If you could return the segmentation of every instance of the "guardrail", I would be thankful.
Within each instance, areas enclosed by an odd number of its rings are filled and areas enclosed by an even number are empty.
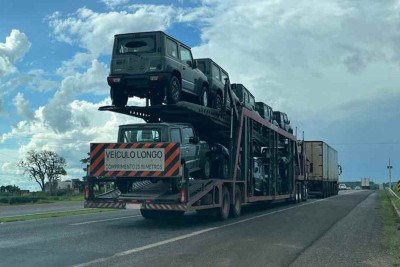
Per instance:
[[[387,189],[391,195],[392,195],[398,199],[400,200],[400,198],[391,188],[387,188]]]
[[[400,211],[397,207],[393,200],[394,199],[390,199],[391,203],[397,214],[400,219]],[[390,188],[386,188],[389,193],[393,196],[399,200],[400,200],[400,197]]]

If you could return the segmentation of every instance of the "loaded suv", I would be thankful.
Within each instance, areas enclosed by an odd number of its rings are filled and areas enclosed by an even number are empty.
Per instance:
[[[234,92],[239,99],[242,104],[242,105],[251,110],[255,110],[255,98],[245,86],[241,84],[231,84],[232,91]]]
[[[274,111],[273,114],[274,118],[277,122],[279,126],[279,127],[288,132],[292,134],[293,134],[293,129],[290,124],[290,122],[287,115],[285,113],[278,111]]]
[[[107,81],[110,86],[110,95],[112,100],[112,104],[118,107],[124,107],[127,103],[129,97],[137,97],[150,99],[152,105],[158,105],[162,103],[166,100],[168,104],[174,104],[185,98],[196,101],[205,106],[208,106],[209,88],[207,78],[197,67],[189,47],[161,31],[145,32],[121,34],[115,35],[112,55],[110,75],[107,77]]]
[[[256,110],[262,118],[275,125],[275,126],[279,126],[275,119],[274,118],[273,113],[273,109],[268,105],[262,102],[256,102],[255,105]]]
[[[229,109],[230,105],[230,100],[228,96],[225,96],[225,86],[226,79],[229,79],[229,76],[227,72],[210,58],[204,58],[202,59],[196,59],[197,67],[207,76],[207,80],[209,85],[210,91],[211,106],[218,110],[222,110],[224,105],[225,97],[227,101],[226,105]],[[232,96],[234,100],[235,104],[238,104],[239,100],[232,90]]]
[[[173,142],[180,143],[180,148],[181,160],[190,173],[200,178],[206,179],[210,178],[211,168],[210,147],[205,141],[200,141],[198,137],[197,137],[193,128],[190,124],[182,123],[143,123],[141,124],[137,124],[121,125],[119,129],[118,139],[118,143],[143,143],[166,142]]]

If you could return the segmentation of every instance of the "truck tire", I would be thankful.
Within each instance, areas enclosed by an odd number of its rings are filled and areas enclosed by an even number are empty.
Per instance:
[[[179,80],[176,76],[172,76],[170,82],[168,86],[167,95],[168,104],[175,104],[179,102],[181,98],[181,85]]]
[[[227,188],[225,186],[222,191],[221,207],[218,208],[217,217],[220,220],[225,220],[229,217],[231,204],[230,201],[230,196]]]
[[[235,218],[240,216],[241,215],[242,201],[242,197],[240,187],[236,186],[235,189],[235,202],[232,204],[231,209],[231,216]]]
[[[128,95],[124,93],[121,89],[122,88],[115,87],[111,87],[110,90],[110,97],[112,101],[112,105],[116,106],[117,107],[124,107],[127,105],[128,99]]]

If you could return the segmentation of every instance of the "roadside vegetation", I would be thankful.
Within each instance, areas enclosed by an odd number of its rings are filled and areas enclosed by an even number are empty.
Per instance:
[[[83,201],[84,199],[83,194],[71,194],[68,192],[58,192],[58,194],[51,196],[44,192],[33,192],[26,195],[21,195],[10,193],[4,192],[0,192],[0,205],[8,205],[29,204],[33,204],[52,203],[60,201]]]
[[[383,228],[383,244],[389,253],[391,255],[400,260],[400,219],[398,216],[391,203],[391,199],[395,199],[385,190],[380,190],[381,208],[380,213],[383,220],[384,227]],[[398,208],[400,208],[400,201],[397,199],[394,201]]]

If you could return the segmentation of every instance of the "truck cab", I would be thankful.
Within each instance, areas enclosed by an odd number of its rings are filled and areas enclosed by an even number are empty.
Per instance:
[[[273,112],[274,120],[278,123],[279,127],[292,134],[293,134],[293,129],[290,124],[290,120],[288,118],[287,114],[284,113],[279,111],[275,111]]]
[[[127,103],[129,97],[147,98],[151,101],[151,105],[159,105],[166,100],[168,104],[175,104],[184,98],[196,101],[205,106],[209,105],[208,100],[209,92],[207,78],[197,67],[196,62],[193,58],[191,50],[188,46],[161,31],[156,31],[152,32],[144,32],[120,34],[115,35],[112,54],[110,74],[107,79],[110,89],[110,95],[113,105],[120,107],[124,107]]]
[[[206,179],[210,178],[211,167],[210,152],[209,145],[204,141],[200,141],[193,128],[190,124],[182,123],[171,124],[167,123],[144,123],[140,124],[135,124],[123,125],[119,127],[118,143],[148,143],[169,142],[180,143],[180,153],[182,162],[188,170],[190,174]]]

